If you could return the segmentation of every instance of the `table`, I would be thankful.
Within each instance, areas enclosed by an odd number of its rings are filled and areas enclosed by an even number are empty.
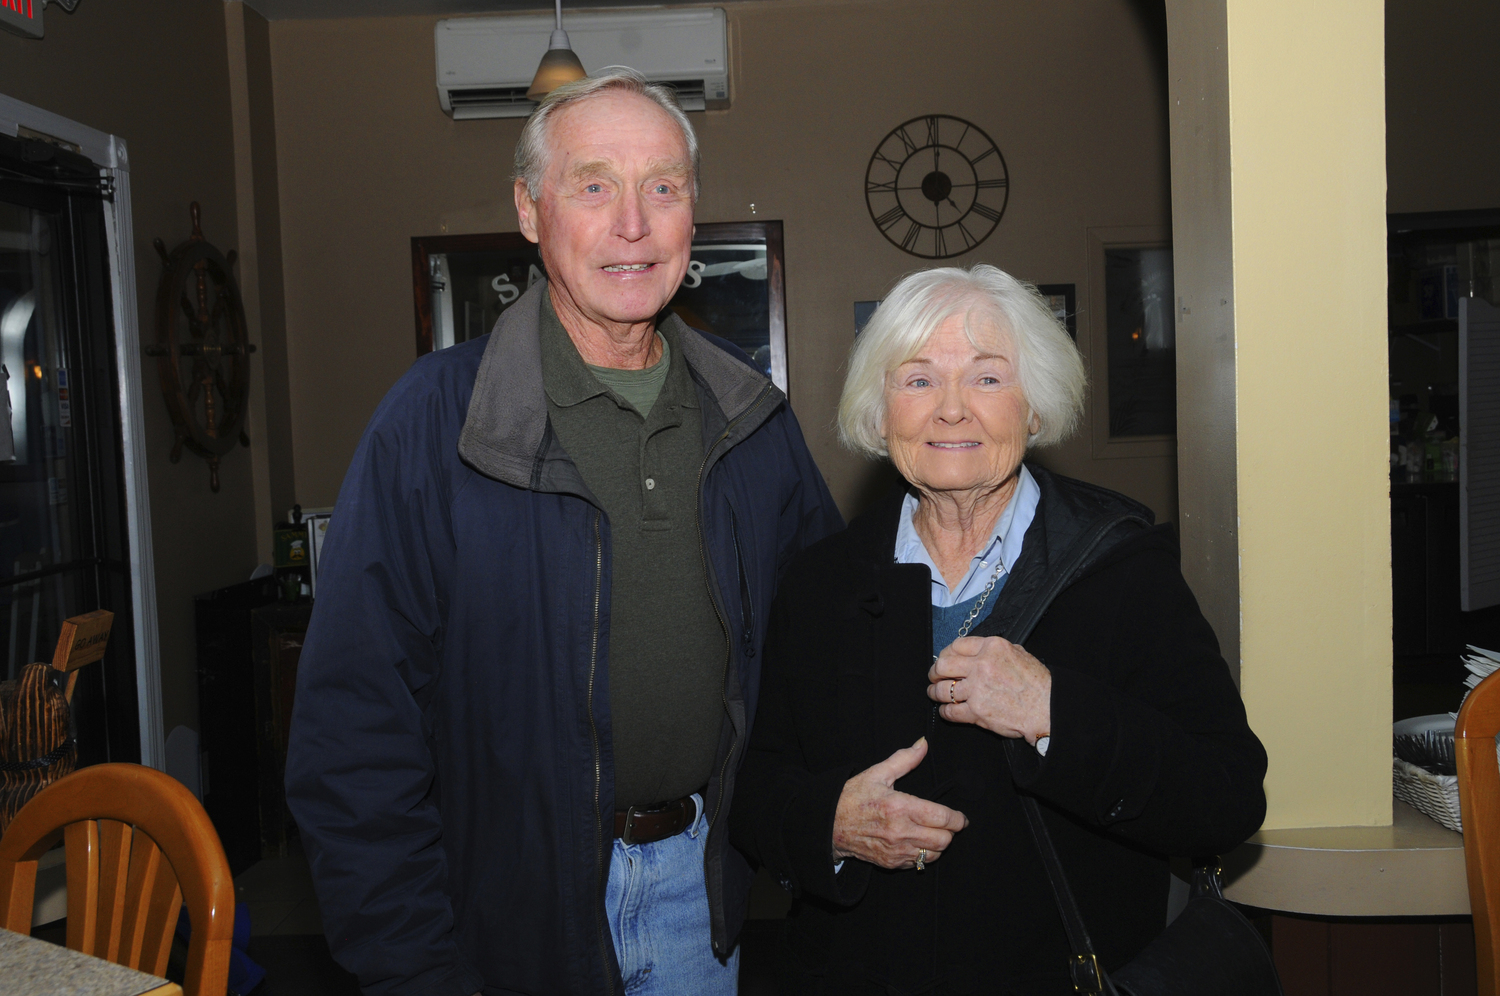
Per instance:
[[[18,933],[0,929],[0,979],[4,979],[4,992],[26,996],[182,996],[182,989],[175,983]]]
[[[1393,824],[1382,827],[1331,827],[1261,831],[1223,858],[1227,898],[1265,911],[1274,955],[1286,992],[1325,992],[1334,996],[1371,996],[1476,993],[1474,949],[1462,835],[1448,830],[1399,800],[1393,800]]]
[[[1236,902],[1264,909],[1323,916],[1394,917],[1469,915],[1470,910],[1462,836],[1443,827],[1401,801],[1394,800],[1392,826],[1319,828],[1260,831],[1224,858],[1225,896]]]

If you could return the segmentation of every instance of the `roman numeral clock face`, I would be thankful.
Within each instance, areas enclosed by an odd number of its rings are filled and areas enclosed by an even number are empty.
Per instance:
[[[1009,179],[1003,156],[988,135],[969,122],[948,115],[929,115],[908,121],[887,134],[870,160],[866,178],[866,198],[871,218],[886,238],[903,251],[918,257],[936,259],[955,257],[981,244],[996,228],[1008,203]]]

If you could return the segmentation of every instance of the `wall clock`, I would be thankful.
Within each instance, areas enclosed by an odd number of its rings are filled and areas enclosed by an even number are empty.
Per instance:
[[[865,187],[867,204],[872,220],[888,240],[907,253],[924,258],[938,259],[954,257],[975,248],[991,234],[1000,221],[1008,202],[1009,177],[1001,151],[983,130],[961,118],[945,115],[928,115],[907,121],[890,132],[878,145],[868,164]]]

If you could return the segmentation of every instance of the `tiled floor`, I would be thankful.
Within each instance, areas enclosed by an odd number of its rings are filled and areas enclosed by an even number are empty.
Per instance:
[[[281,935],[322,935],[323,929],[309,869],[305,858],[299,850],[293,850],[289,857],[264,859],[240,874],[235,880],[237,900],[249,906],[252,936]]]
[[[338,966],[329,954],[310,873],[304,855],[295,846],[287,857],[264,859],[240,874],[235,880],[237,900],[247,905],[251,924],[250,957],[266,970],[266,979],[252,996],[358,996],[359,990],[353,976]]]

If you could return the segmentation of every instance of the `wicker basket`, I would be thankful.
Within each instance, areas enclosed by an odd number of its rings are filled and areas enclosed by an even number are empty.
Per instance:
[[[1450,830],[1462,833],[1457,777],[1453,775],[1435,775],[1399,758],[1393,758],[1393,791],[1396,798],[1407,803]]]

